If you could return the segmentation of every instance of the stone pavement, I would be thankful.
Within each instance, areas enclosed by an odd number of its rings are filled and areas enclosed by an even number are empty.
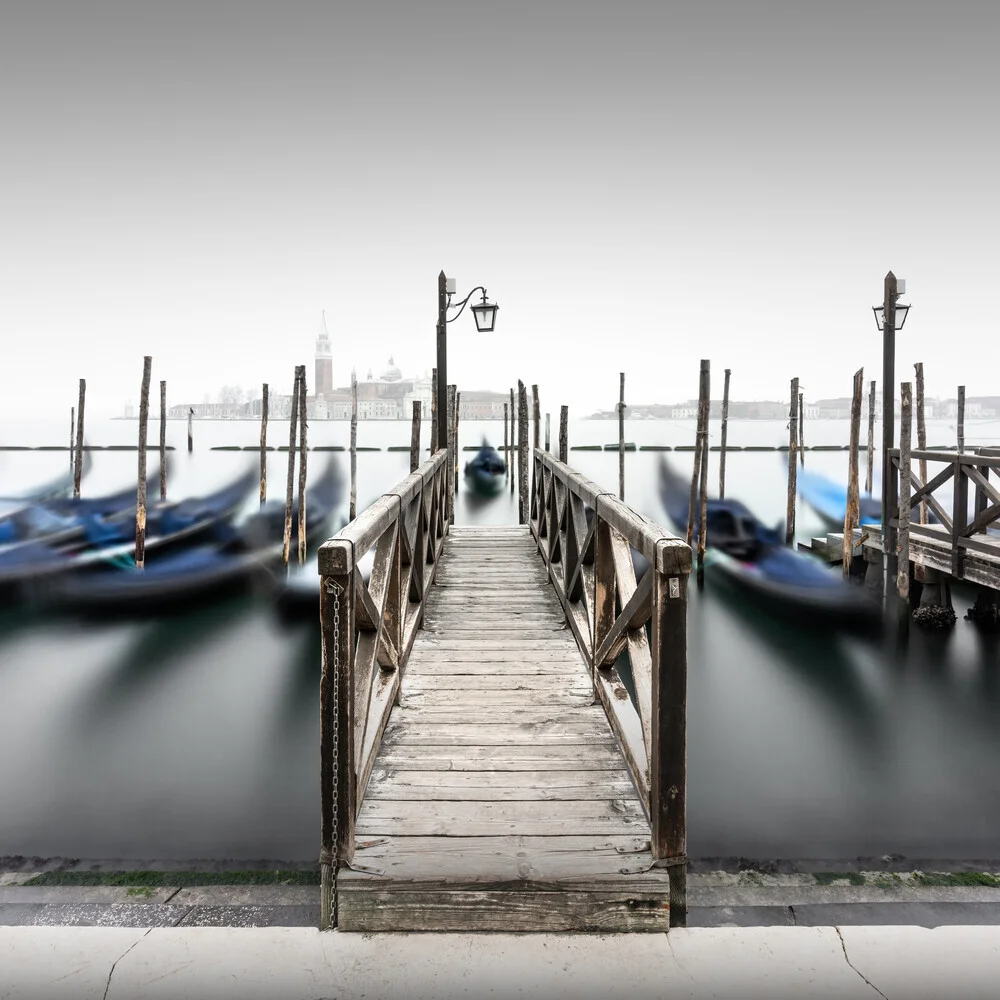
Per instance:
[[[397,934],[346,934],[309,928],[0,926],[0,996],[5,1000],[326,1000],[376,1000],[539,997],[545,1000],[727,998],[875,1000],[879,997],[907,1000],[994,1000],[1000,991],[1000,929],[993,927],[780,927],[675,929],[666,934],[601,935]]]

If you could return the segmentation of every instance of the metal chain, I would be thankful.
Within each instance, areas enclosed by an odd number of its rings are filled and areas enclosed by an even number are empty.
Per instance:
[[[337,868],[339,815],[338,804],[339,782],[339,725],[340,707],[339,703],[340,685],[340,597],[344,590],[330,579],[325,581],[326,592],[333,596],[334,609],[333,622],[333,689],[332,706],[333,718],[332,773],[333,777],[331,793],[332,835],[332,850],[327,854],[326,850],[321,851],[321,861],[331,866],[331,877],[330,924],[334,928],[337,924],[336,873]]]

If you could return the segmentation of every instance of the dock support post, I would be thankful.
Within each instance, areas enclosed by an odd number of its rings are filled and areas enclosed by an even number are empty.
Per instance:
[[[461,394],[457,389],[457,384],[454,388],[455,393],[454,410],[453,441],[454,472],[453,479],[454,492],[457,496],[459,487],[459,450],[458,435],[460,411],[460,400]],[[454,509],[452,512],[452,523],[454,523]]]
[[[791,400],[789,414],[789,448],[786,514],[786,544],[793,545],[795,536],[796,498],[797,403],[799,378],[795,377],[791,381]]]
[[[299,387],[299,411],[300,433],[299,443],[298,512],[298,561],[300,565],[305,564],[307,543],[306,532],[306,520],[307,516],[306,501],[307,466],[307,399],[306,368],[303,364],[300,368]]]
[[[69,454],[70,468],[71,474],[74,468],[74,444],[75,422],[75,407],[71,406],[71,414],[70,429],[69,446],[68,450]]]
[[[865,492],[870,496],[872,492],[873,484],[874,444],[874,431],[876,400],[876,381],[871,379],[870,386],[868,416],[867,463]]]
[[[916,416],[917,430],[917,446],[920,451],[926,450],[926,436],[923,363],[915,363]],[[922,457],[919,461],[919,473],[921,484],[927,484],[927,461]],[[920,524],[927,524],[927,504],[921,500],[920,507]],[[918,565],[914,568],[917,579],[923,580],[923,567]]]
[[[800,463],[804,468],[804,395],[802,391],[798,392],[798,439],[797,444],[799,453]]]
[[[437,368],[432,369],[432,388],[430,418],[431,418],[431,433],[430,454],[432,455],[436,453],[438,449],[438,434],[437,389]]]
[[[509,479],[510,474],[511,452],[511,447],[509,439],[509,407],[506,401],[504,403],[504,448],[505,480]]]
[[[269,385],[263,382],[262,391],[261,427],[260,434],[260,506],[264,505],[266,501],[267,480],[266,475],[266,450]]]
[[[456,465],[457,467],[455,434],[456,426],[457,390],[455,385],[448,385],[447,390],[447,432],[448,468],[446,476],[446,485],[447,499],[446,503],[447,515],[449,525],[454,524]]]
[[[842,560],[843,577],[846,581],[850,578],[854,547],[853,536],[853,528],[859,524],[858,457],[863,386],[863,367],[854,374],[849,445],[849,470],[847,500],[845,515]]]
[[[528,496],[528,453],[529,449],[528,434],[528,409],[526,388],[522,381],[518,379],[518,470],[519,492],[518,506],[519,524],[527,524],[529,515]]]
[[[912,384],[904,381],[901,385],[900,449],[899,467],[900,475],[898,545],[897,549],[898,569],[896,588],[900,604],[898,609],[900,630],[905,632],[909,622],[909,584],[910,578],[909,537],[911,498]]]
[[[699,435],[701,442],[699,450],[700,461],[699,511],[697,561],[697,586],[701,589],[704,584],[704,562],[707,540],[707,491],[709,444],[710,394],[710,361],[703,359],[700,372]]]
[[[299,387],[302,368],[296,365],[291,403],[288,458],[287,469],[285,511],[283,535],[283,566],[287,575],[289,563],[292,518],[297,424],[299,401],[300,396]]]
[[[351,389],[352,401],[349,448],[350,454],[350,485],[349,520],[353,521],[356,517],[357,497],[357,433],[358,411],[357,384],[356,373],[352,371]],[[431,446],[436,450],[436,443]]]
[[[512,464],[517,450],[516,421],[516,417],[517,409],[515,403],[514,389],[510,388],[510,409],[511,431],[511,453],[510,460]],[[513,497],[515,488],[515,471],[513,463],[511,469],[510,490]]]
[[[532,391],[533,439],[533,449],[539,449],[541,441],[540,432],[540,402],[537,384],[532,384]]]
[[[618,406],[619,438],[619,499],[624,500],[625,494],[625,439],[624,424],[625,402],[625,372],[620,372],[620,396]]]
[[[896,517],[898,506],[898,481],[891,454],[894,445],[895,429],[894,391],[895,381],[894,369],[895,357],[895,323],[898,282],[893,272],[888,271],[884,280],[883,319],[883,401],[882,510],[881,514],[884,573],[883,582],[885,602],[889,603],[894,599],[897,570],[896,539],[896,528],[891,525],[891,520]]]
[[[410,473],[412,474],[419,467],[420,461],[420,441],[421,419],[421,402],[415,399],[412,404],[410,460]]]
[[[160,380],[160,432],[159,436],[160,486],[160,500],[166,500],[166,477],[167,473],[166,466],[165,444],[166,426],[166,380]]]
[[[79,393],[77,410],[76,441],[73,494],[75,499],[80,497],[82,469],[82,455],[84,431],[84,421],[86,386],[86,379],[79,379]]]
[[[568,405],[562,405],[560,409],[559,449],[558,458],[561,463],[568,464]]]
[[[138,478],[136,520],[136,537],[134,559],[137,571],[144,568],[144,555],[146,520],[146,468],[149,392],[152,358],[145,355],[140,397],[138,455]]]
[[[670,898],[670,927],[686,927],[687,902],[686,889],[687,862],[686,853],[686,767],[687,625],[688,582],[691,566],[691,549],[672,540],[662,540],[657,543],[651,604],[651,648],[652,660],[650,782],[651,851],[654,859],[669,862]]]
[[[187,423],[187,449],[189,453],[193,453],[193,417],[194,413],[193,408],[189,408]]]
[[[696,424],[695,447],[692,475],[689,496],[688,522],[687,526],[686,539],[688,546],[694,544],[694,534],[697,517],[698,484],[700,475],[702,438],[701,431],[701,406],[703,386],[700,376],[699,381],[699,401]],[[701,360],[701,369],[703,372],[707,361]]]
[[[724,372],[724,391],[723,395],[720,452],[719,491],[719,499],[725,499],[725,479],[729,400],[730,380],[731,370],[727,368]]]
[[[965,446],[964,424],[965,414],[965,400],[966,386],[958,386],[957,395],[957,446],[958,454],[964,454]]]
[[[545,418],[545,426],[544,449],[547,453],[551,453],[551,449],[550,444],[551,444],[550,429],[550,413],[546,411]]]

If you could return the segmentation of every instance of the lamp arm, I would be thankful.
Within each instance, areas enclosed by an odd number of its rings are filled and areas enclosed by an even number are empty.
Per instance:
[[[478,291],[482,291],[484,302],[486,297],[486,289],[482,286],[477,286],[459,303],[455,306],[452,306],[450,301],[451,297],[449,294],[446,309],[455,308],[459,310],[454,316],[445,319],[446,323],[452,322],[458,318],[473,295]]]

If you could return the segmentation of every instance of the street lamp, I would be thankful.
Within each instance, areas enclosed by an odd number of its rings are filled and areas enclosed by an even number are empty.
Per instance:
[[[876,323],[883,336],[883,414],[882,533],[885,573],[882,590],[887,600],[892,594],[898,570],[898,558],[896,548],[897,530],[891,526],[891,520],[898,508],[898,482],[893,472],[890,452],[894,444],[894,390],[895,330],[903,328],[910,306],[897,301],[899,296],[905,293],[905,280],[899,279],[890,271],[885,275],[883,304],[873,307]]]
[[[455,291],[455,279],[446,278],[445,273],[441,270],[438,280],[437,364],[437,391],[438,437],[437,449],[446,449],[448,445],[447,404],[446,333],[448,323],[458,318],[474,293],[480,290],[483,301],[471,307],[478,332],[493,332],[495,324],[498,305],[487,301],[486,290],[483,286],[477,286],[459,303],[452,307],[451,299]],[[449,318],[447,312],[451,308],[459,310]]]

